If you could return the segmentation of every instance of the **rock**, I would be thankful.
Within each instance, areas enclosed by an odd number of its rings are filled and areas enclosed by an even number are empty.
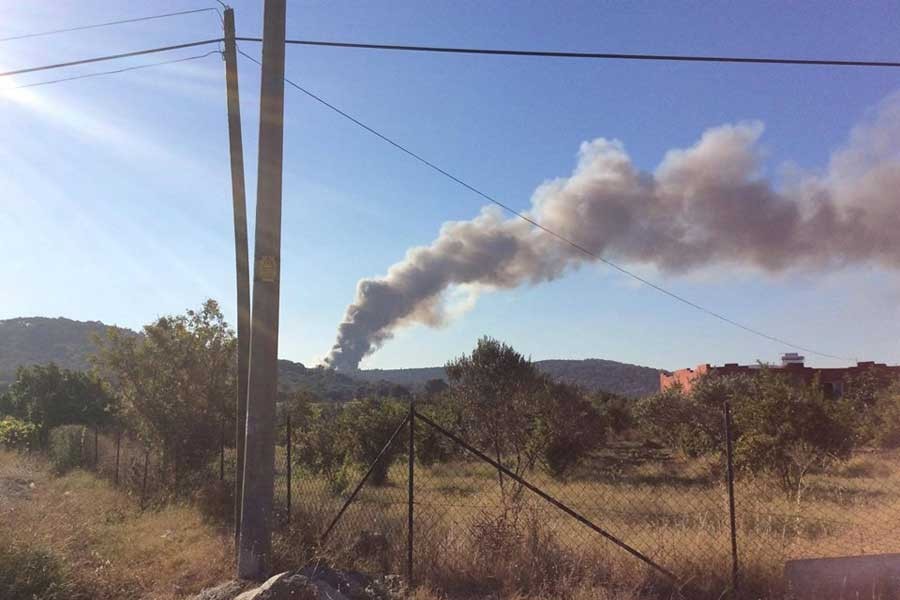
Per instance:
[[[215,587],[204,590],[194,597],[193,600],[233,600],[250,585],[247,581],[233,580]]]
[[[341,572],[325,566],[317,565],[303,568],[298,572],[313,581],[322,581],[346,596],[351,600],[368,600],[379,597],[372,592],[372,578],[362,573],[354,571]]]
[[[231,581],[203,591],[191,600],[384,600],[399,597],[392,589],[398,582],[391,581],[392,576],[376,579],[357,571],[341,571],[322,565],[306,566],[298,571],[285,572],[274,576],[261,585],[239,580]]]
[[[349,600],[346,596],[340,593],[324,580],[312,580],[308,577],[297,572],[285,572],[272,577],[259,587],[242,593],[233,600]]]

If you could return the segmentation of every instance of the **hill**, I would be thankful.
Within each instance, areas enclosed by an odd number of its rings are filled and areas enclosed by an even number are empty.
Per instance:
[[[109,326],[97,321],[82,322],[64,318],[32,317],[0,320],[0,389],[11,381],[17,367],[52,362],[69,369],[84,370],[89,367],[89,358],[95,349],[92,340],[94,334],[104,335]],[[444,369],[439,367],[396,369],[377,369],[343,372],[317,367],[309,368],[298,362],[279,360],[279,376],[282,387],[289,389],[306,388],[321,398],[333,401],[345,401],[361,394],[371,393],[398,396],[421,389],[428,380],[445,378]],[[647,395],[658,391],[658,369],[600,359],[550,360],[536,361],[536,366],[556,380],[576,385],[591,391],[607,391],[631,397]]]
[[[640,397],[655,393],[659,388],[659,370],[653,368],[601,359],[566,360],[562,359],[541,360],[534,363],[539,369],[555,380],[574,385],[590,391],[606,391],[630,397]],[[352,372],[353,378],[371,382],[387,381],[416,390],[432,379],[446,379],[444,369],[440,367],[421,368],[360,370]]]
[[[61,367],[76,370],[86,370],[89,366],[89,356],[94,352],[93,335],[97,334],[104,335],[109,326],[97,321],[84,322],[61,318],[30,317],[0,320],[0,387],[11,381],[17,367],[54,362]]]

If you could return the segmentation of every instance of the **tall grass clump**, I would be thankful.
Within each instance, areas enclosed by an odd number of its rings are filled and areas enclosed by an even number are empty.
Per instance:
[[[63,474],[81,466],[84,443],[85,428],[77,425],[68,425],[55,428],[51,431],[49,436],[48,457],[53,470],[57,474]]]
[[[7,543],[0,547],[0,598],[7,600],[67,600],[73,597],[73,591],[66,582],[62,565],[56,556],[44,550]]]

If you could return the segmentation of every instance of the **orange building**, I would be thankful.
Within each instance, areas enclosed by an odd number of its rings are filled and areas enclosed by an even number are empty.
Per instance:
[[[804,365],[804,357],[794,353],[788,353],[782,356],[781,365],[769,366],[783,371],[806,383],[811,383],[817,375],[826,393],[840,395],[846,390],[849,380],[873,369],[887,379],[900,378],[900,366],[890,366],[872,361],[858,362],[855,366],[842,368],[822,368],[808,367]],[[660,372],[660,391],[680,385],[683,391],[689,392],[697,379],[705,374],[724,375],[751,374],[759,370],[762,365],[740,365],[736,363],[727,363],[721,366],[712,366],[708,364],[701,364],[694,368],[681,369],[673,372]]]

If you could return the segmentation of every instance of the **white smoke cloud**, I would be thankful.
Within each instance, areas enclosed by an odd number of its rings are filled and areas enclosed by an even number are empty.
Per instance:
[[[834,152],[824,173],[806,174],[780,188],[764,178],[759,140],[765,130],[760,122],[746,122],[709,128],[692,147],[670,150],[653,173],[638,170],[620,141],[599,138],[581,145],[573,174],[541,184],[534,192],[528,217],[592,252],[628,264],[647,265],[668,273],[682,273],[703,267],[722,265],[749,266],[772,274],[790,269],[819,269],[864,261],[898,269],[900,262],[900,94],[886,99],[866,121],[853,129],[845,146]],[[474,300],[479,292],[553,280],[593,258],[519,219],[506,217],[498,208],[486,207],[472,220],[445,223],[432,245],[413,248],[381,278],[360,280],[326,364],[339,368],[356,368],[362,358],[378,349],[398,327],[413,323],[441,326],[449,319],[446,301],[448,291],[464,284]]]

